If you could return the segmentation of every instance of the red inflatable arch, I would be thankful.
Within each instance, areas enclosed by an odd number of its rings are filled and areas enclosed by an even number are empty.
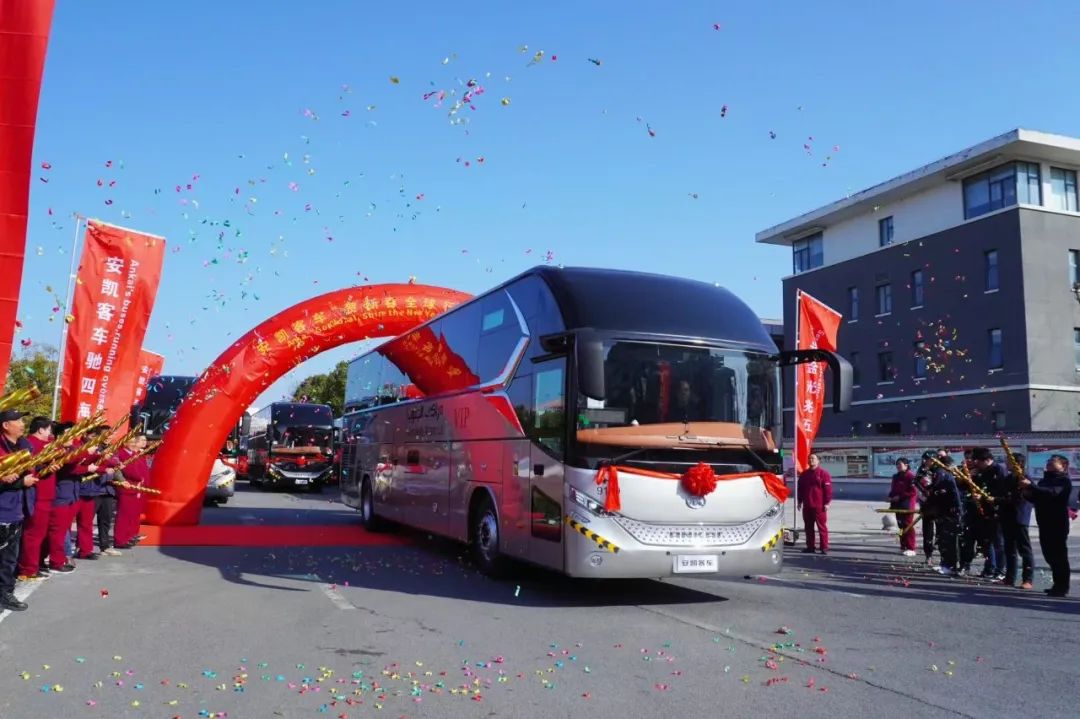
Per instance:
[[[322,352],[347,343],[375,337],[398,336],[470,297],[449,289],[411,284],[387,284],[336,291],[304,301],[266,320],[233,344],[201,375],[178,410],[153,461],[151,482],[163,495],[151,497],[147,510],[147,523],[159,525],[193,525],[199,522],[203,497],[214,460],[230,432],[244,412],[267,387],[298,364]]]

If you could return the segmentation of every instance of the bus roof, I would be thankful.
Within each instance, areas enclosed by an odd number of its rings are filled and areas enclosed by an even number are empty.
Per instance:
[[[537,274],[547,283],[560,307],[567,329],[589,328],[608,331],[629,331],[726,340],[734,343],[757,346],[771,352],[776,348],[756,314],[738,297],[723,287],[701,281],[643,272],[578,267],[562,268],[539,266],[524,274]]]

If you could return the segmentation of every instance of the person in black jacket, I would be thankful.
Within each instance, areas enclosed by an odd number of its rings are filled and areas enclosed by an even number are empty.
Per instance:
[[[1039,528],[1039,541],[1044,558],[1052,570],[1053,586],[1045,592],[1052,597],[1064,597],[1068,594],[1070,582],[1070,569],[1067,546],[1070,518],[1068,510],[1072,487],[1068,474],[1068,459],[1062,455],[1056,454],[1051,456],[1047,462],[1043,478],[1036,484],[1025,478],[1021,483],[1024,493],[1034,503],[1036,518]]]
[[[1021,475],[1011,472],[1006,476],[1005,491],[1001,499],[1000,525],[1004,539],[1004,550],[1006,563],[1004,585],[1014,587],[1017,573],[1017,557],[1018,553],[1022,564],[1021,589],[1031,589],[1033,578],[1033,558],[1029,530],[1032,506],[1021,494],[1020,483],[1026,478],[1025,465],[1025,458],[1023,454],[1014,453],[1013,457],[1020,468]]]
[[[15,597],[16,567],[21,545],[21,534],[24,521],[32,515],[36,504],[34,487],[38,478],[28,473],[0,475],[0,610],[24,611],[28,605]],[[24,437],[25,431],[24,418],[27,414],[14,410],[0,411],[0,457],[26,450],[30,452],[31,446]]]
[[[954,476],[948,469],[940,468],[935,471],[924,511],[927,507],[935,518],[941,565],[938,570],[941,574],[956,575],[960,573],[958,564],[959,558],[960,529],[962,525],[964,508]],[[947,453],[938,458],[945,467],[952,468],[953,460]]]
[[[980,505],[972,523],[979,548],[985,558],[984,565],[981,576],[999,581],[1004,579],[1006,574],[1005,568],[1004,545],[1000,519],[1000,500],[1006,493],[1006,479],[1004,470],[995,460],[989,448],[977,447],[972,450],[971,461],[974,482],[983,492],[992,497],[993,501],[973,499]]]
[[[933,517],[926,514],[929,494],[929,488],[933,480],[933,468],[930,461],[935,455],[933,451],[925,451],[922,456],[920,466],[916,473],[916,488],[919,494],[918,499],[919,507],[923,514],[923,549],[927,563],[933,566],[932,556],[934,552],[935,542],[935,521]]]

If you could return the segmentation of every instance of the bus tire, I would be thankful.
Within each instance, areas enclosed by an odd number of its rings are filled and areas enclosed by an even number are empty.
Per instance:
[[[481,572],[489,577],[498,578],[506,575],[507,567],[507,560],[501,553],[498,515],[490,496],[485,493],[475,504],[470,514],[469,540],[473,558]]]
[[[365,530],[372,532],[378,532],[385,531],[386,527],[386,523],[378,517],[375,511],[375,503],[372,485],[370,478],[365,477],[362,482],[360,497],[360,505],[359,509],[361,517],[361,523]]]

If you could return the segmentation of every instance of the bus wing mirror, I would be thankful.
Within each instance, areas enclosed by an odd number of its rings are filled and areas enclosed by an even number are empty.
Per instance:
[[[834,412],[839,413],[848,411],[851,407],[853,374],[851,364],[843,357],[837,353],[819,349],[784,350],[777,357],[781,367],[790,366],[811,362],[824,362],[828,364],[832,378],[832,404]]]
[[[251,420],[251,415],[246,412],[242,416],[240,424],[241,428],[241,434],[246,435],[250,432]]]
[[[605,400],[604,348],[602,342],[599,338],[585,334],[577,337],[575,343],[575,356],[577,368],[579,391],[588,398],[600,401]]]

